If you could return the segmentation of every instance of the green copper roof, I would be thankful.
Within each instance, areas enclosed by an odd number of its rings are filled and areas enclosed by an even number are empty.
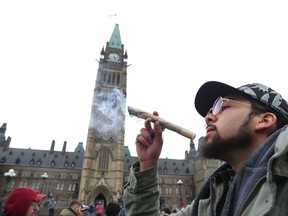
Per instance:
[[[121,49],[122,49],[122,44],[120,34],[119,27],[118,23],[117,25],[116,23],[112,34],[110,39],[108,47],[112,48]]]
[[[81,142],[79,142],[75,150],[74,151],[74,152],[78,152],[79,153],[84,152],[83,143]]]

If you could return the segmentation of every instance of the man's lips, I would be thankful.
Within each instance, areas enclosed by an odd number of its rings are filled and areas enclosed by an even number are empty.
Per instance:
[[[216,127],[211,125],[207,125],[206,130],[206,134],[208,134],[208,133],[216,130]]]

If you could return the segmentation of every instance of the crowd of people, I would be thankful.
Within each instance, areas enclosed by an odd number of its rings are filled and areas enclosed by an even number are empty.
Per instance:
[[[56,199],[50,193],[47,197],[45,194],[41,194],[36,190],[32,188],[28,187],[19,187],[12,190],[9,194],[3,205],[3,209],[0,209],[0,216],[35,216],[39,215],[40,207],[41,206],[47,207],[50,216],[55,216],[55,211],[58,207]],[[101,200],[95,203],[91,201],[90,205],[86,205],[78,200],[74,198],[69,204],[66,208],[62,209],[59,216],[125,216],[125,211],[124,207],[120,204],[115,202],[109,202],[106,207]]]

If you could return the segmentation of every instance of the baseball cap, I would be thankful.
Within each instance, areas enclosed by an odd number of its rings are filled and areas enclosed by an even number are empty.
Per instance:
[[[214,101],[220,96],[233,95],[240,95],[252,98],[258,101],[264,105],[268,106],[274,110],[288,121],[288,104],[286,100],[282,98],[282,96],[271,88],[259,83],[246,84],[238,88],[235,88],[229,85],[220,82],[214,81],[210,81],[203,84],[199,89],[196,95],[195,100],[195,106],[197,111],[201,116],[205,117],[209,110],[213,105]]]
[[[37,201],[41,200],[47,196],[44,194],[39,194],[39,192],[38,191],[28,187],[18,187],[10,192],[4,204],[4,209],[6,213],[10,216],[18,216],[23,215],[24,211],[25,215],[33,201]]]

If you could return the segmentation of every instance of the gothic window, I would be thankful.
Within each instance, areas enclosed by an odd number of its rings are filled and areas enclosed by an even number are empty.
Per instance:
[[[66,167],[70,166],[68,165],[70,164],[66,161],[64,165]]]
[[[177,187],[175,193],[176,191],[176,195],[180,194],[179,193],[179,191]]]
[[[37,164],[39,167],[42,163],[41,159],[38,159]]]
[[[12,189],[15,187],[15,181],[13,180],[9,182],[7,186],[7,188]]]
[[[109,160],[108,152],[104,151],[101,151],[99,154],[99,169],[106,170],[108,169],[108,158]]]
[[[108,77],[107,83],[109,84],[111,79],[111,72],[110,74],[109,72]]]
[[[23,171],[22,174],[22,176],[27,177],[31,176],[30,175],[30,172],[28,171]]]
[[[64,188],[64,183],[62,183],[60,189],[62,192]]]
[[[14,153],[11,151],[10,150],[9,155],[12,155]]]
[[[36,182],[33,182],[32,184],[32,188],[36,189]]]
[[[34,165],[35,162],[33,158],[32,158],[29,163],[30,165]]]
[[[117,74],[117,82],[116,80],[117,83],[115,84],[119,85],[120,83],[120,74]]]
[[[103,81],[106,82],[106,71],[104,71]]]
[[[28,185],[28,182],[24,180],[25,181],[22,181],[20,182],[20,186],[24,186],[24,187]]]
[[[116,83],[115,82],[115,73],[113,73],[112,76],[112,84]]]
[[[68,191],[71,191],[72,189],[72,184],[69,184],[68,189]]]
[[[167,187],[165,190],[166,194],[169,194],[169,191]]]
[[[34,151],[32,154],[32,155],[34,158],[36,154],[35,153]]]
[[[76,189],[76,185],[77,187],[76,183],[74,183],[72,189],[72,191],[75,191]]]
[[[167,174],[168,170],[165,166],[164,171],[165,174],[166,172]]]

